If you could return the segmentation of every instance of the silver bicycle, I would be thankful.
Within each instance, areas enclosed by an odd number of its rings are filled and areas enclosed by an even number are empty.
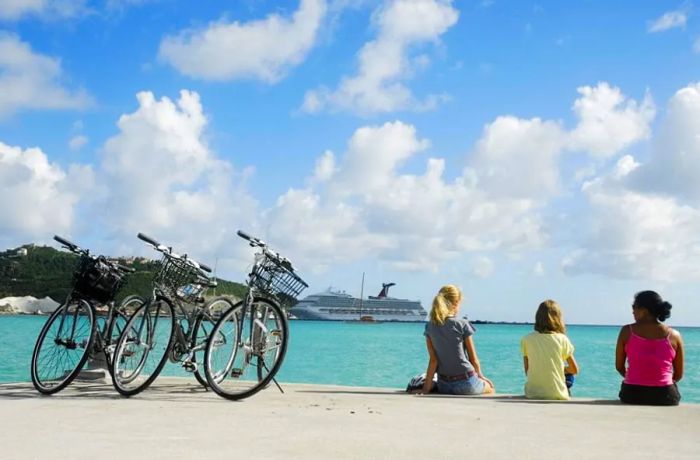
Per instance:
[[[198,364],[202,362],[206,344],[216,320],[221,312],[229,309],[234,304],[224,297],[216,297],[205,302],[204,293],[209,288],[216,287],[217,283],[205,274],[211,272],[210,268],[184,255],[180,255],[146,235],[139,233],[138,237],[151,245],[163,255],[159,270],[154,277],[152,294],[142,307],[136,310],[127,323],[117,343],[113,361],[112,378],[115,389],[124,396],[132,396],[146,389],[159,375],[168,359],[176,363],[180,363],[185,370],[194,374],[199,383],[206,387],[207,383]]]
[[[222,314],[215,326],[208,341],[204,357],[206,379],[211,389],[224,398],[236,400],[251,396],[267,386],[272,381],[283,391],[274,378],[284,360],[288,343],[288,323],[284,308],[294,304],[298,295],[309,286],[295,273],[290,261],[272,250],[261,240],[238,230],[238,235],[248,241],[250,246],[260,249],[255,256],[255,261],[247,279],[248,290],[244,299]]]

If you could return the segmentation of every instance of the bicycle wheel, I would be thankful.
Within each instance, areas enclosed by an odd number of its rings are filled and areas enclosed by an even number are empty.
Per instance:
[[[124,298],[118,306],[115,306],[111,316],[110,322],[107,326],[102,339],[104,350],[107,360],[109,372],[112,372],[112,361],[118,340],[125,328],[126,324],[135,311],[145,303],[145,299],[138,295],[131,295]]]
[[[137,394],[147,388],[157,377],[165,364],[170,349],[176,324],[173,315],[173,307],[167,299],[159,297],[153,301],[147,302],[135,311],[127,323],[117,343],[112,366],[112,379],[115,389],[124,396],[131,396]]]
[[[246,309],[241,301],[224,314],[217,323],[208,342],[205,354],[205,374],[209,385],[216,393],[225,398],[235,400],[252,396],[266,386],[276,374],[282,364],[286,351],[288,339],[288,328],[286,316],[277,304],[265,298],[255,298],[251,306]]]
[[[53,394],[65,388],[78,374],[87,360],[89,352],[92,348],[95,337],[95,315],[92,307],[85,300],[73,300],[62,305],[53,312],[40,332],[33,352],[31,364],[31,376],[33,385],[41,394]]]
[[[190,347],[193,353],[191,362],[195,363],[194,370],[194,375],[198,382],[206,388],[208,388],[208,384],[202,367],[201,366],[204,362],[204,356],[207,343],[212,331],[216,325],[216,321],[225,312],[232,308],[233,304],[228,298],[222,297],[217,297],[208,301],[204,308],[204,314],[198,316],[195,322],[193,335]]]

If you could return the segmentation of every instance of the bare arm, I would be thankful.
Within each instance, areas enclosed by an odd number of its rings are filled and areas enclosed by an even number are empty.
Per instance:
[[[475,348],[474,342],[472,336],[470,336],[465,339],[464,343],[467,351],[468,358],[478,376],[483,377],[483,375],[481,371],[480,364]]]
[[[424,384],[422,391],[423,394],[427,394],[431,391],[433,383],[433,379],[436,371],[438,363],[437,356],[433,347],[431,339],[428,337],[426,337],[426,344],[429,355],[429,361]]]
[[[529,362],[527,356],[524,356],[523,359],[524,369],[526,376],[529,369]]]
[[[682,379],[684,371],[684,346],[682,338],[679,332],[675,331],[674,330],[674,334],[676,343],[675,350],[676,348],[676,355],[673,361],[673,381],[676,382],[680,381]]]
[[[615,361],[615,365],[616,369],[620,375],[624,378],[626,374],[626,360],[625,345],[629,337],[629,327],[623,326],[620,331],[617,342],[616,348]]]
[[[579,370],[578,365],[573,355],[573,354],[566,360],[567,364],[564,370],[565,374],[578,374]]]

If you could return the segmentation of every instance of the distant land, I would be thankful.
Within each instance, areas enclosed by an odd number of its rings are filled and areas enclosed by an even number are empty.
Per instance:
[[[30,296],[38,298],[48,297],[62,304],[71,289],[73,276],[78,260],[77,255],[51,247],[28,244],[21,247],[0,252],[0,298]],[[151,295],[151,283],[158,266],[157,261],[144,258],[122,257],[110,257],[110,259],[135,269],[135,273],[128,275],[127,282],[117,295],[117,302],[127,295],[138,294],[145,297]],[[210,290],[208,294],[227,295],[240,299],[245,293],[246,287],[242,284],[217,278],[218,285],[215,291]]]
[[[532,325],[535,323],[529,322],[523,322],[501,321],[496,321],[482,320],[476,319],[478,320],[468,320],[473,324],[488,324],[509,325]]]

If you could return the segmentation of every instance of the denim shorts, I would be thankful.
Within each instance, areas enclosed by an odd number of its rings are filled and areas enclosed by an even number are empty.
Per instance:
[[[446,381],[438,379],[437,386],[438,393],[442,394],[461,395],[468,395],[483,394],[485,387],[485,382],[477,376],[473,375],[467,379],[454,381]]]

